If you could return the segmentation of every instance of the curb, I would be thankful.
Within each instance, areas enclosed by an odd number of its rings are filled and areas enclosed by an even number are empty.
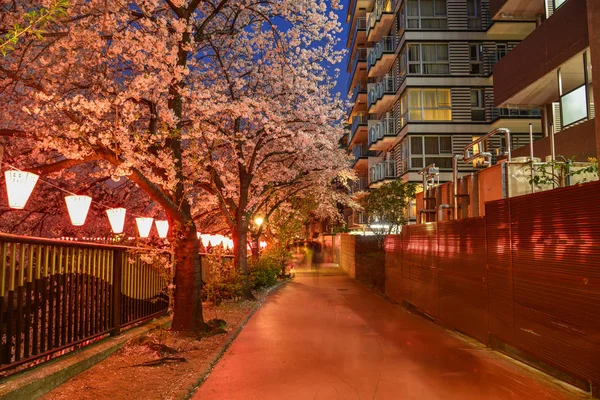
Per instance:
[[[6,400],[35,399],[44,395],[73,377],[85,371],[113,354],[130,340],[157,328],[170,325],[170,317],[165,316],[126,331],[119,336],[102,339],[96,343],[52,360],[26,371],[10,376],[0,384],[0,398]]]
[[[216,365],[242,330],[248,321],[263,303],[268,295],[282,287],[285,284],[292,279],[286,279],[266,290],[260,297],[252,308],[248,312],[233,331],[229,332],[222,346],[214,351],[203,364],[205,366],[200,374],[193,377],[184,384],[182,388],[175,392],[174,398],[181,400],[186,400],[191,398],[195,392],[204,382],[208,377]]]

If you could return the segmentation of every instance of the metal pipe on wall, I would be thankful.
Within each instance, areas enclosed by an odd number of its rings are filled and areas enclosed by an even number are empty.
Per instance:
[[[454,209],[453,214],[454,220],[458,220],[458,160],[462,160],[464,158],[463,155],[454,155],[453,160],[453,205]]]
[[[554,131],[554,127],[551,123],[549,126],[550,132],[550,138],[551,156],[551,160],[553,163],[556,159],[555,144]]]
[[[534,179],[535,175],[534,166],[534,156],[533,131],[533,127],[532,123],[529,123],[529,130],[530,148],[530,152],[531,174],[531,189],[533,194],[535,191],[535,186]]]

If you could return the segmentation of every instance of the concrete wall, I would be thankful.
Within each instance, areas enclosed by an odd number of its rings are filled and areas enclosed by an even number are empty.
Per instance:
[[[561,131],[555,134],[555,148],[557,156],[561,155],[567,158],[575,157],[576,161],[587,161],[588,157],[597,157],[597,148],[596,127],[595,118]],[[539,158],[545,162],[545,157],[551,154],[550,138],[546,137],[534,142],[534,156]],[[512,151],[513,157],[526,156],[530,156],[530,149],[528,145]]]
[[[350,277],[354,278],[356,277],[355,270],[355,250],[356,236],[354,235],[342,234],[340,240],[340,266],[344,271],[348,273]]]
[[[344,234],[340,236],[340,267],[352,277],[371,287],[375,288],[383,293],[385,289],[385,255],[383,249],[381,249],[375,236],[363,236]]]

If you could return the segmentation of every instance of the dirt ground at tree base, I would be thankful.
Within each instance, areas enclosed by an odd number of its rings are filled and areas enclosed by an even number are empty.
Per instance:
[[[66,382],[41,398],[45,400],[56,399],[172,399],[177,398],[177,393],[187,385],[192,378],[199,378],[205,366],[203,364],[217,348],[223,346],[227,335],[223,333],[200,339],[181,337],[164,329],[159,329],[145,336],[131,341],[110,357]],[[252,300],[242,302],[225,302],[217,307],[204,305],[204,317],[207,321],[216,318],[225,320],[227,324],[224,329],[229,332],[235,329],[255,304]],[[155,366],[140,365],[167,357],[161,365]],[[184,357],[186,362],[177,359]]]

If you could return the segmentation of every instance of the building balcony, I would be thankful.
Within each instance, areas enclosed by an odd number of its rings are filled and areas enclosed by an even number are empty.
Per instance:
[[[361,48],[356,50],[357,51],[353,60],[348,83],[349,89],[355,87],[359,82],[367,80],[367,57],[368,53],[367,48]]]
[[[396,126],[395,121],[393,117],[387,117],[380,121],[369,129],[369,150],[384,150],[395,140],[396,136]]]
[[[364,46],[366,43],[366,37],[367,21],[366,17],[360,17],[356,19],[356,24],[353,31],[349,34],[352,35],[348,38],[351,38],[350,44],[348,48],[350,52],[350,59],[352,60],[355,55],[357,51],[357,47]]]
[[[498,128],[506,128],[514,132],[528,132],[530,122],[533,127],[533,131],[537,133],[541,132],[541,113],[539,109],[521,109],[499,108],[490,108],[489,112],[491,117],[491,124],[493,129]]]
[[[545,0],[530,0],[526,1],[520,0],[489,0],[489,7],[491,18],[495,20],[512,19],[536,21],[537,15],[546,14],[545,5]]]
[[[371,169],[370,173],[370,177],[369,188],[375,188],[380,186],[387,181],[396,179],[395,166],[394,161],[384,161],[374,165]]]
[[[368,157],[375,157],[377,153],[370,151],[367,144],[357,144],[352,147],[352,154],[354,158],[352,164],[352,168],[357,171],[366,170],[368,167]]]
[[[389,71],[393,63],[396,47],[399,42],[395,36],[385,36],[381,41],[376,44],[374,48],[369,51],[367,63],[367,73],[368,77],[374,77],[383,75],[385,72]]]
[[[361,101],[366,104],[367,103],[368,91],[368,86],[367,82],[363,81],[359,81],[354,87],[351,94],[350,95],[350,100],[353,104],[354,103]]]
[[[367,224],[367,217],[365,213],[357,211],[353,211],[353,212],[348,221],[349,228],[350,227],[352,227],[363,226]]]
[[[368,127],[368,114],[357,114],[352,119],[352,124],[349,135],[348,140],[348,148],[356,144],[363,143],[367,143]]]
[[[352,107],[348,111],[348,118],[352,118],[356,116],[361,113],[365,113],[367,111],[368,87],[367,83],[363,81],[359,81],[354,87],[350,96],[350,100],[352,103]]]
[[[502,35],[507,34],[525,37],[531,33],[536,27],[536,22],[539,14],[546,14],[545,7],[545,0],[530,0],[526,1],[520,0],[490,0],[489,5],[490,10],[491,24],[487,29],[488,34],[495,35]]]
[[[499,61],[493,68],[494,84],[494,98],[497,106],[518,105],[524,105],[534,107],[554,101],[558,98],[556,79],[557,70],[573,58],[584,51],[589,46],[586,2],[569,0],[562,4],[551,17],[546,20],[518,45]]]
[[[369,90],[368,107],[369,113],[375,114],[379,114],[387,110],[393,102],[397,90],[399,86],[396,82],[395,76],[389,74],[383,77],[384,78]]]
[[[368,41],[373,42],[379,42],[383,37],[383,35],[387,34],[390,30],[394,20],[394,16],[398,0],[375,0],[374,10],[368,14],[367,28],[366,35]]]
[[[369,186],[368,183],[368,177],[366,176],[359,176],[357,181],[352,182],[349,189],[349,194],[353,195],[354,194],[358,194],[363,193],[367,191]]]

